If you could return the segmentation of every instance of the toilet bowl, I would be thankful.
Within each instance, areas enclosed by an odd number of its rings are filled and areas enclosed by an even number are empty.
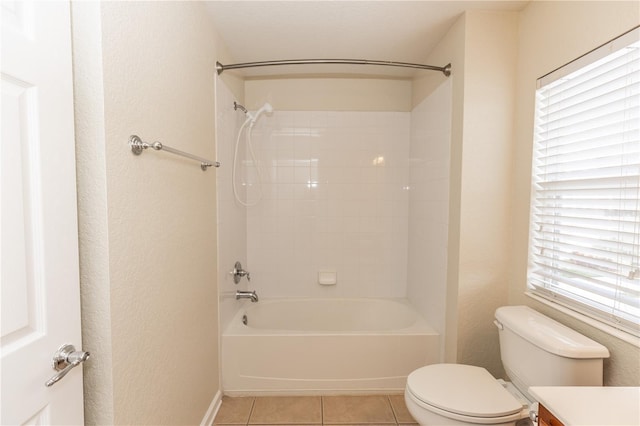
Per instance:
[[[408,376],[405,392],[405,401],[407,408],[417,422],[422,425],[515,425],[516,422],[529,416],[528,401],[514,389],[512,385],[496,379],[484,368],[460,364],[434,364],[416,370]]]
[[[499,329],[500,350],[502,363],[512,383],[496,379],[485,369],[481,367],[459,364],[433,364],[415,370],[408,376],[405,391],[405,403],[412,416],[422,426],[459,425],[514,425],[523,419],[527,419],[534,401],[527,391],[530,386],[602,386],[603,359],[610,355],[605,347],[573,330],[525,306],[508,306],[496,309],[494,325]]]

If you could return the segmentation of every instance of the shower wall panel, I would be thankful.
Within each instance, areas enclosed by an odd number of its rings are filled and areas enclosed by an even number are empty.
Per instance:
[[[409,187],[410,112],[275,111],[273,115],[261,117],[253,131],[253,145],[262,173],[262,199],[256,206],[247,208],[247,236],[248,266],[252,275],[252,288],[257,290],[261,297],[406,297]],[[318,284],[318,272],[336,272],[337,285],[325,286]],[[246,175],[250,201],[256,196],[257,175],[252,172]]]
[[[247,233],[246,208],[234,200],[231,184],[231,175],[235,141],[240,127],[245,118],[244,114],[233,109],[234,96],[222,79],[216,78],[216,159],[221,162],[222,166],[212,171],[216,174],[217,195],[218,257],[218,274],[220,317],[220,329],[224,330],[241,304],[234,299],[236,289],[246,289],[247,285],[245,279],[241,284],[235,285],[229,272],[236,261],[241,261],[243,265],[247,263]],[[246,171],[241,166],[238,171],[238,175],[242,176]],[[244,150],[240,150],[240,158],[244,157]]]
[[[428,97],[415,107],[411,114],[410,184],[409,207],[408,269],[407,298],[433,327],[443,336],[445,332],[448,233],[449,225],[449,186],[451,131],[451,108],[452,90],[451,81],[447,80]]]

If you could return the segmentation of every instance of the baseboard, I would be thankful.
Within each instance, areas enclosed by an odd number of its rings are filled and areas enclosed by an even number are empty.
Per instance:
[[[214,421],[222,402],[222,395],[219,390],[215,395],[201,423],[201,426],[213,426]]]

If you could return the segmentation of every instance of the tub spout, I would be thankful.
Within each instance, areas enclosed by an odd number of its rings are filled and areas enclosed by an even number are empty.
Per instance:
[[[245,291],[239,290],[237,291],[236,292],[236,300],[248,298],[249,299],[254,303],[259,301],[258,295],[257,295],[256,291]]]

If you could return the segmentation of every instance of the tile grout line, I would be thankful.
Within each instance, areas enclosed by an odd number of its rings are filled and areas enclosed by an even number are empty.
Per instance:
[[[386,395],[387,400],[391,408],[392,413],[394,417],[395,423],[397,425],[399,425],[399,423],[394,407],[392,402],[391,401],[391,397],[390,395]]]
[[[253,397],[253,402],[252,400],[251,408],[249,414],[249,416],[247,422],[247,426],[250,424],[252,413],[253,415],[254,406],[255,408],[256,397]]]

